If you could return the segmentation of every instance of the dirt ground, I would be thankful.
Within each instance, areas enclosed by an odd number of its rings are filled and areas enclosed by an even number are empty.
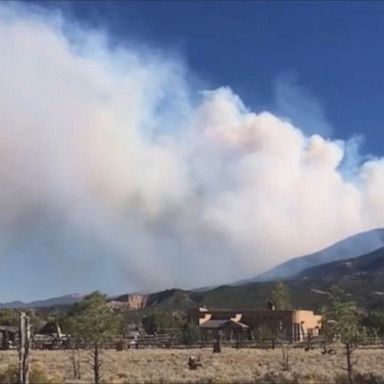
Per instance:
[[[282,350],[240,349],[224,348],[221,353],[212,353],[212,349],[186,349],[182,350],[162,349],[145,349],[122,351],[103,351],[103,383],[128,383],[132,384],[141,383],[292,383],[334,383],[337,375],[344,374],[345,358],[342,349],[338,349],[336,355],[323,355],[319,349],[306,352],[301,349],[290,349],[288,353],[289,364],[289,371],[283,370],[283,363]],[[32,351],[32,367],[43,368],[55,383],[92,383],[92,373],[87,352],[81,351],[81,380],[74,380],[71,351]],[[377,349],[356,351],[354,357],[359,360],[355,370],[366,374],[370,373],[384,377],[383,350]],[[13,351],[0,351],[0,372],[4,371],[9,365],[17,363],[17,353]],[[195,370],[189,370],[188,365],[189,356],[199,356],[203,366]]]

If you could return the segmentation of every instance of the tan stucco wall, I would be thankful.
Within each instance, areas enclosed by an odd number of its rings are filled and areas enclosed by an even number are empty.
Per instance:
[[[312,329],[312,330],[319,329],[321,326],[321,322],[322,316],[320,315],[316,315],[312,312],[314,311],[304,310],[296,310],[293,314],[293,322],[296,323],[301,324],[304,331],[305,332]]]

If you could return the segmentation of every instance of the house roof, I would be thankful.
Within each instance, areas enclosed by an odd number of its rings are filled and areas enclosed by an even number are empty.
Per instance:
[[[19,330],[19,328],[14,326],[0,326],[0,332],[2,332],[17,333]]]
[[[141,337],[141,333],[137,330],[132,330],[128,332],[128,338],[130,338],[137,339]]]
[[[249,328],[247,325],[237,321],[230,319],[227,319],[223,320],[208,320],[198,326],[201,328],[210,329],[218,329],[223,327],[227,325],[237,328],[245,329]]]

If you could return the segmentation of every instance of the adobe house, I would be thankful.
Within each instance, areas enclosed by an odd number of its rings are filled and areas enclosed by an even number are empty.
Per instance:
[[[273,308],[266,310],[210,310],[204,307],[188,310],[188,319],[199,326],[203,333],[208,329],[213,329],[213,325],[222,327],[225,324],[233,330],[242,328],[243,330],[247,329],[249,338],[256,338],[260,334],[267,331],[278,333],[280,337],[292,342],[303,341],[308,335],[317,336],[321,325],[321,315],[315,315],[313,311],[309,310],[274,310]],[[226,321],[226,323],[218,323],[217,321]]]

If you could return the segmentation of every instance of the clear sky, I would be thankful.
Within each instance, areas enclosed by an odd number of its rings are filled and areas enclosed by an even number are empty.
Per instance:
[[[0,137],[0,300],[33,299],[98,289],[110,293],[215,285],[251,277],[290,258],[314,252],[352,234],[384,226],[384,164],[382,142],[384,79],[384,2],[332,1],[154,1],[42,1],[0,2]]]
[[[63,9],[69,17],[90,25],[106,28],[117,42],[135,39],[180,55],[197,75],[213,88],[225,85],[232,87],[252,109],[279,109],[281,113],[300,121],[301,117],[294,108],[276,107],[276,82],[283,78],[296,83],[304,94],[312,96],[322,108],[334,136],[344,139],[356,134],[365,136],[364,152],[382,155],[381,133],[383,128],[384,112],[383,106],[384,84],[384,3],[378,1],[192,1],[106,1],[42,2],[45,6]]]

